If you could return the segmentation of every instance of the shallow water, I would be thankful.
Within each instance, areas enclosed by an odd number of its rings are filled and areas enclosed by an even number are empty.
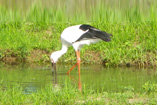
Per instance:
[[[138,92],[142,91],[142,87],[146,82],[157,83],[157,71],[153,69],[147,69],[131,68],[133,67],[128,68],[120,67],[116,68],[108,67],[104,67],[101,65],[81,65],[81,82],[82,86],[87,88],[91,88],[96,91],[101,91],[101,90],[109,92],[122,92],[127,90],[132,91],[138,91]],[[52,75],[50,66],[38,65],[34,66],[28,65],[8,66],[0,65],[0,87],[5,88],[17,84],[22,87],[23,87],[25,94],[28,94],[36,91],[42,87],[44,87],[48,84],[52,83],[52,85],[56,85],[62,87],[64,87],[65,82],[69,82],[67,83],[70,84],[74,85],[74,87],[78,88],[78,73],[77,68],[74,69],[69,76],[65,73],[70,69],[71,65],[57,65],[57,73],[56,75]]]

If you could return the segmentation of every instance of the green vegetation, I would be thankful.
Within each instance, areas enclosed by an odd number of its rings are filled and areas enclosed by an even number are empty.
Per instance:
[[[102,42],[89,46],[85,46],[81,51],[81,57],[83,63],[102,63],[105,65],[132,65],[147,66],[149,65],[156,66],[157,62],[157,25],[156,2],[153,0],[150,1],[150,6],[146,1],[140,2],[132,1],[133,5],[130,5],[127,1],[125,6],[123,4],[123,2],[113,3],[113,5],[119,4],[113,8],[106,6],[103,0],[99,0],[94,6],[91,4],[88,9],[81,7],[76,6],[72,12],[67,12],[67,6],[63,4],[59,4],[59,6],[45,7],[41,2],[37,3],[33,3],[26,12],[24,12],[17,8],[9,9],[4,6],[0,5],[0,61],[8,63],[20,61],[37,62],[49,62],[49,56],[52,52],[61,48],[60,37],[61,32],[67,27],[72,25],[79,24],[89,24],[94,26],[109,33],[113,34],[112,42],[108,43]],[[75,54],[72,48],[70,48],[67,54],[66,54],[58,61],[60,62],[71,63],[71,61],[75,61]],[[71,6],[70,10],[73,8]]]
[[[61,81],[62,85],[51,83],[57,81],[53,76],[46,74],[50,74],[49,70],[43,70],[33,71],[31,67],[31,71],[24,71],[22,62],[34,62],[41,63],[50,62],[49,57],[52,52],[61,49],[60,34],[65,28],[72,25],[81,24],[89,24],[114,35],[110,43],[102,42],[88,46],[84,46],[81,51],[81,55],[82,63],[112,65],[125,65],[152,66],[156,67],[157,65],[157,4],[156,0],[81,0],[21,0],[17,1],[0,0],[0,67],[2,63],[21,63],[22,67],[18,67],[14,70],[12,65],[10,70],[2,68],[0,69],[7,73],[1,72],[0,75],[0,105],[16,104],[14,105],[23,104],[66,104],[122,104],[147,104],[156,105],[157,101],[157,87],[156,80],[151,80],[156,77],[156,71],[147,70],[149,76],[141,76],[141,71],[136,75],[130,72],[116,72],[117,69],[112,70],[110,69],[101,73],[96,75],[99,72],[94,68],[95,72],[91,72],[93,77],[99,77],[103,82],[97,80],[93,86],[88,86],[87,82],[93,84],[87,75],[82,75],[81,78],[84,81],[82,85],[82,92],[79,92],[77,84],[73,84],[63,75],[59,75],[58,81]],[[70,47],[67,53],[59,59],[59,63],[69,63],[77,61],[72,47]],[[16,69],[21,72],[21,70],[23,74],[16,73]],[[96,88],[98,83],[102,87],[100,88]],[[112,89],[114,91],[109,91],[113,86],[117,87]],[[143,82],[137,81],[140,79],[144,80]],[[77,74],[75,70],[72,73]],[[42,75],[38,75],[40,71]],[[30,85],[33,81],[33,86]],[[155,75],[152,76],[153,72]],[[30,73],[34,72],[34,74]]]
[[[114,92],[110,93],[111,92],[106,92],[104,91],[100,93],[100,92],[92,90],[92,88],[86,88],[86,86],[83,87],[83,91],[81,92],[77,91],[79,90],[75,88],[77,87],[72,86],[66,82],[63,88],[61,88],[58,86],[52,86],[52,84],[50,84],[41,89],[36,91],[37,92],[27,92],[30,90],[25,91],[21,86],[17,84],[11,87],[3,88],[1,86],[0,91],[0,103],[1,105],[12,104],[51,104],[55,105],[60,104],[102,104],[148,104],[155,105],[157,101],[157,93],[156,95],[157,90],[153,91],[151,91],[151,95],[147,93],[147,89],[140,93],[135,93],[135,92],[131,90],[127,90],[123,92],[117,92],[119,93]],[[153,89],[157,89],[156,84],[151,84],[151,86],[146,88],[152,88],[154,85]]]
[[[65,65],[59,65],[57,71],[57,75],[51,75],[51,69],[48,63],[47,66],[39,64],[40,65],[27,65],[23,64],[19,65],[0,65],[0,105],[6,105],[10,104],[21,105],[28,105],[37,104],[43,105],[47,104],[58,105],[66,104],[70,105],[77,104],[75,105],[90,104],[88,105],[106,104],[112,105],[119,104],[117,105],[131,104],[135,105],[137,104],[156,105],[157,101],[157,72],[153,69],[143,69],[123,67],[115,68],[99,66],[91,65],[87,66],[87,65],[83,66],[82,64],[81,74],[82,92],[79,92],[78,87],[78,73],[77,68],[71,72],[71,76],[66,75],[66,73],[71,66],[66,67]]]

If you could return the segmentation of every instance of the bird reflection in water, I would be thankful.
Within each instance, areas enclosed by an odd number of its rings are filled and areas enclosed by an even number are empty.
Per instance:
[[[52,78],[53,76],[52,80],[55,88],[57,87],[58,89],[58,81],[57,76],[56,65],[52,64]],[[78,79],[78,88],[81,93],[82,90],[81,77],[80,73],[79,72]],[[72,76],[68,73],[66,74],[69,76],[70,80],[71,80],[75,83],[77,83],[77,80]]]
[[[81,80],[81,76],[79,74],[78,79],[78,88],[81,93],[82,90],[82,85]],[[72,76],[69,74],[68,75],[73,82],[76,83],[77,83],[76,79]]]

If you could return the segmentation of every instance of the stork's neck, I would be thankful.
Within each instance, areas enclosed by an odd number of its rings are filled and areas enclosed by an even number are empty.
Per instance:
[[[62,44],[62,49],[58,51],[52,53],[50,58],[52,62],[53,59],[53,63],[56,63],[58,59],[59,58],[64,54],[67,52],[68,47],[63,45]]]

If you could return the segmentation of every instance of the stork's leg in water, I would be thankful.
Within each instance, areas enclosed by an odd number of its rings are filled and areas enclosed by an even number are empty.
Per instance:
[[[79,91],[82,91],[81,79],[80,72],[80,61],[81,63],[80,55],[80,51],[78,50],[77,52],[76,50],[77,62],[67,73],[69,76],[70,71],[72,71],[78,64],[78,81],[79,79],[78,84]]]
[[[80,70],[80,61],[78,64],[78,79],[79,79],[78,83],[78,87],[80,92],[82,91],[81,79]]]
[[[75,67],[77,64],[77,63],[67,72],[68,76],[71,70],[72,71]]]
[[[73,67],[72,65],[72,68],[67,72],[68,76],[70,72],[78,65],[78,70],[80,75],[80,60],[81,62],[80,57],[80,51],[78,50],[77,52],[76,50],[77,62]]]
[[[81,61],[80,56],[80,52],[79,50],[77,54],[77,58],[78,70],[78,81],[79,79],[78,84],[79,91],[82,91],[81,79],[80,70],[80,63]]]

